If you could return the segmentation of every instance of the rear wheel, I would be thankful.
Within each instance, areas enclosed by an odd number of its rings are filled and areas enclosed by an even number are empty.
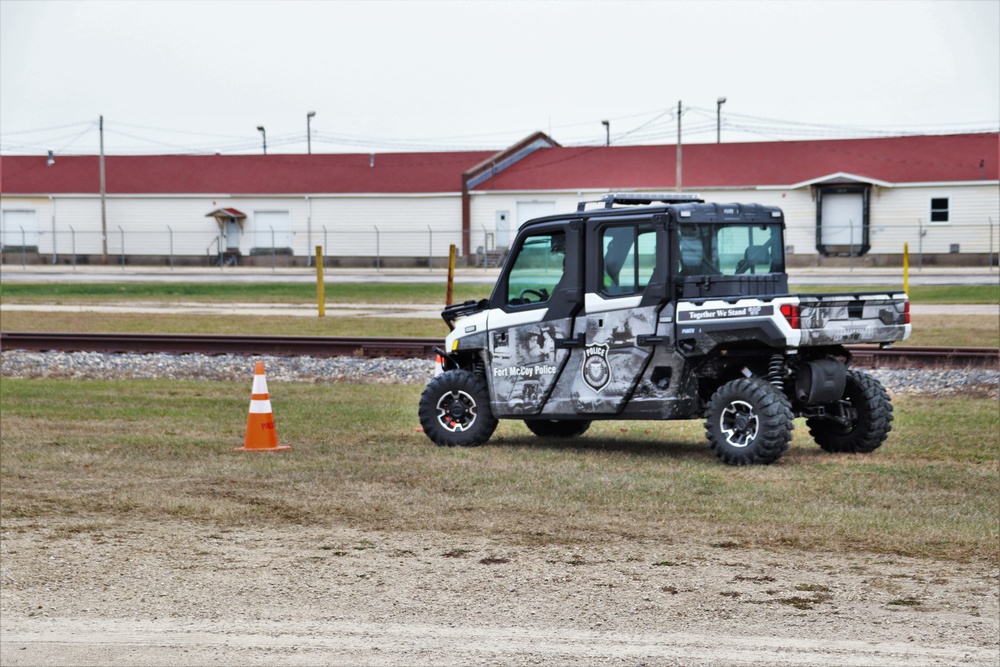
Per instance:
[[[788,448],[793,426],[791,409],[787,398],[769,383],[759,378],[741,378],[722,385],[711,398],[706,411],[706,435],[715,454],[724,462],[731,465],[768,464],[778,460]]]
[[[488,387],[483,376],[464,370],[452,370],[441,374],[430,382],[421,396],[418,413],[425,434],[436,444],[442,446],[481,446],[490,438],[498,423],[490,408]]]
[[[870,453],[882,445],[891,430],[893,418],[891,400],[884,388],[878,380],[864,371],[848,370],[844,396],[840,402],[825,406],[829,417],[808,417],[806,424],[813,438],[823,450],[833,453]]]
[[[570,438],[579,436],[586,432],[591,425],[591,421],[587,420],[562,420],[531,419],[525,420],[525,424],[531,432],[540,437],[559,438]]]

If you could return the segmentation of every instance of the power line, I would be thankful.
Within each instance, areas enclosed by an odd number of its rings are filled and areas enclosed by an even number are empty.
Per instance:
[[[97,121],[89,120],[69,124],[30,129],[25,130],[7,131],[0,132],[0,136],[12,136],[26,134],[35,134],[59,130],[77,127],[84,125],[91,127],[95,125]]]
[[[772,141],[811,139],[870,138],[929,134],[1000,132],[1000,122],[995,121],[902,125],[890,128],[864,127],[771,118],[727,111],[722,118],[722,127],[729,132],[762,137]],[[238,153],[256,150],[260,145],[256,139],[245,136],[171,129],[124,122],[106,123],[108,133],[146,145],[115,148],[117,154],[189,154]],[[316,132],[313,136],[318,143],[352,149],[410,152],[477,151],[500,150],[526,135],[527,131],[495,131],[458,135],[415,138],[376,137],[343,133]],[[0,152],[45,152],[53,149],[62,154],[92,154],[93,150],[70,152],[70,148],[93,130],[97,122],[92,120],[66,124],[0,133]],[[663,109],[611,117],[616,122],[646,118],[636,126],[612,136],[614,145],[632,145],[673,143],[676,129],[676,112],[673,106]],[[604,145],[603,137],[595,137],[596,132],[572,132],[581,128],[596,128],[600,121],[587,121],[554,126],[553,131],[566,132],[569,136],[560,140],[561,145],[572,147]],[[698,119],[684,123],[684,137],[697,137],[714,132],[717,110],[687,105],[682,112],[693,114]],[[305,131],[267,137],[273,146],[291,146],[308,143]],[[216,139],[210,147],[201,141],[174,141],[158,135],[205,137]],[[24,140],[10,142],[15,136]]]

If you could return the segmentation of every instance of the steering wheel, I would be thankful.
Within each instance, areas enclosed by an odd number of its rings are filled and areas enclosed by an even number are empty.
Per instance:
[[[534,296],[538,298],[538,303],[547,300],[549,295],[545,288],[541,288],[540,290],[529,289],[525,289],[520,292],[519,298],[527,302],[531,301],[525,297],[527,296]]]

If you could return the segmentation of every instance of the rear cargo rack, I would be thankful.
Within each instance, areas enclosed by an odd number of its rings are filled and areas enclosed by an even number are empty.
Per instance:
[[[667,204],[680,203],[701,203],[705,201],[699,195],[695,194],[665,193],[616,193],[603,196],[601,199],[578,202],[577,212],[584,212],[587,204],[603,203],[606,209],[613,208],[614,204],[625,205],[647,205],[658,202]]]

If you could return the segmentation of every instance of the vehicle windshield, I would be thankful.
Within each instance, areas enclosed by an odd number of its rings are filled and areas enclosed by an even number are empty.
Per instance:
[[[717,224],[686,224],[680,226],[678,261],[677,271],[679,275],[728,275],[784,273],[784,261],[781,224]]]

